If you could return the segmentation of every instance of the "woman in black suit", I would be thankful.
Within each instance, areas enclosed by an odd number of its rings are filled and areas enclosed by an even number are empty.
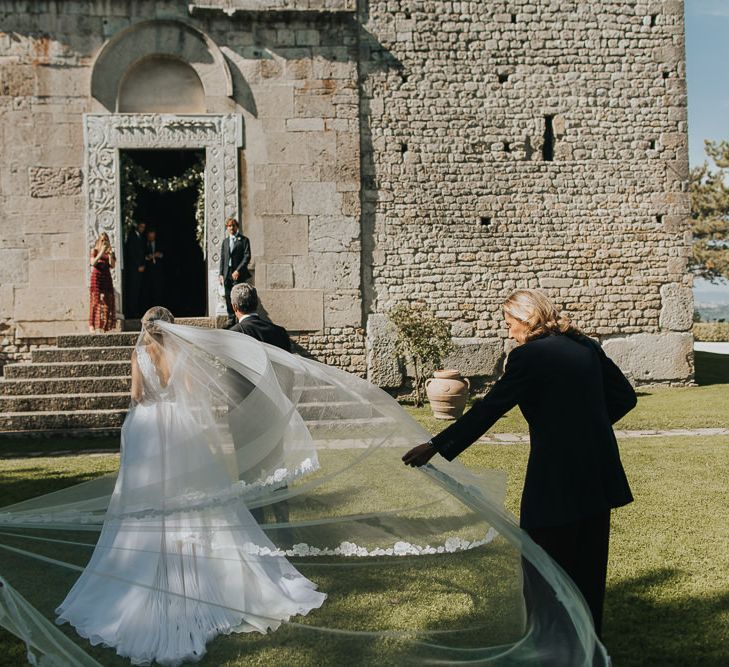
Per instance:
[[[636,395],[629,382],[596,342],[579,332],[545,295],[535,290],[517,290],[504,303],[504,312],[509,334],[519,345],[510,354],[505,372],[488,394],[459,419],[431,440],[412,449],[402,459],[408,465],[421,466],[438,452],[450,461],[473,443],[510,409],[518,404],[529,425],[531,446],[521,504],[520,525],[570,576],[583,594],[592,613],[596,631],[600,637],[605,586],[611,509],[632,502],[632,495],[621,463],[612,425],[636,405]]]

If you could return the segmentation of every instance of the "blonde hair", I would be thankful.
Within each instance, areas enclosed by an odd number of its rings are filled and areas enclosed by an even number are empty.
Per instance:
[[[558,334],[577,335],[581,333],[570,321],[566,314],[560,311],[548,296],[540,291],[532,289],[520,289],[512,292],[503,304],[504,312],[513,318],[527,325],[528,331],[526,335],[526,341],[532,340],[546,334]]]
[[[156,326],[156,321],[162,321],[174,323],[174,317],[168,309],[160,306],[156,306],[147,310],[142,319],[142,329],[144,333],[144,340],[147,344],[153,342],[162,343],[162,337],[161,333]]]

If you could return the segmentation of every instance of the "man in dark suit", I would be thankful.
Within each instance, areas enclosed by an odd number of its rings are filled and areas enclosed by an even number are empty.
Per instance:
[[[231,293],[231,302],[233,310],[238,321],[230,330],[243,333],[264,342],[280,348],[291,353],[292,344],[287,331],[282,327],[260,317],[257,313],[259,302],[257,292],[253,286],[243,283],[233,287]]]
[[[606,355],[599,344],[570,326],[558,327],[559,315],[552,312],[539,330],[530,330],[526,320],[517,320],[509,315],[508,300],[505,309],[510,336],[522,344],[510,353],[506,371],[484,398],[476,402],[468,412],[428,442],[411,449],[402,459],[407,465],[421,466],[437,453],[450,461],[467,448],[517,404],[529,425],[531,446],[521,503],[520,526],[569,574],[584,596],[592,613],[596,632],[600,636],[605,589],[611,509],[630,503],[633,499],[621,462],[612,425],[636,405],[635,391],[620,370]],[[535,575],[530,578],[539,585],[541,577]],[[525,567],[525,577],[529,580],[530,568]],[[521,290],[530,297],[535,290]]]
[[[164,303],[164,281],[165,277],[164,254],[160,249],[155,229],[151,228],[146,231],[145,263],[145,267],[143,283],[143,297],[142,299],[145,310],[153,306],[166,306],[170,304]]]
[[[233,286],[231,293],[231,304],[239,322],[229,330],[245,334],[265,343],[275,346],[290,353],[293,345],[285,328],[263,319],[257,313],[259,302],[256,288],[246,283]],[[282,390],[289,396],[293,388],[293,374],[284,369],[275,368],[276,375]],[[258,463],[260,470],[273,469],[281,462],[281,452],[279,447],[274,447],[268,456]],[[289,516],[287,501],[278,501],[271,506],[277,523],[287,523]],[[293,544],[290,529],[279,529],[277,543],[281,545]],[[253,390],[253,385],[243,377],[237,381],[239,395],[244,396]],[[250,509],[257,522],[264,523],[264,507]],[[245,444],[236,443],[236,449],[241,449]],[[238,434],[232,433],[235,442]]]
[[[232,218],[227,218],[226,223],[227,235],[221,245],[219,269],[219,280],[225,289],[225,298],[228,317],[226,328],[233,326],[236,322],[230,296],[233,286],[243,283],[251,277],[248,267],[251,257],[251,252],[249,240],[239,232],[238,222]]]
[[[142,316],[142,292],[144,273],[146,269],[145,262],[146,247],[147,243],[145,236],[146,223],[142,220],[136,224],[135,228],[128,233],[125,244],[125,276],[126,280],[125,309],[126,318],[137,319]]]

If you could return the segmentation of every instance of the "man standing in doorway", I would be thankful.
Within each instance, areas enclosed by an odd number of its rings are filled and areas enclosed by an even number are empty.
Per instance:
[[[145,221],[139,221],[133,229],[127,235],[125,247],[125,276],[126,280],[125,309],[126,318],[133,319],[141,318],[142,313],[142,292],[145,264],[146,239],[145,234],[146,225]]]
[[[251,276],[248,267],[251,257],[251,253],[249,240],[239,232],[238,222],[233,218],[228,218],[225,223],[227,234],[222,243],[220,253],[219,280],[225,290],[225,297],[228,319],[225,326],[229,328],[237,323],[231,303],[231,290],[233,286],[244,282]]]

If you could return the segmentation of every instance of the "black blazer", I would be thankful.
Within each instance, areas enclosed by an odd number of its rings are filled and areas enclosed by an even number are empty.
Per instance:
[[[127,235],[125,246],[125,269],[133,275],[138,273],[138,267],[145,265],[145,258],[147,245],[147,241],[145,237],[137,233],[133,228]]]
[[[599,343],[585,336],[547,335],[521,345],[510,353],[505,373],[484,398],[476,402],[466,414],[432,439],[434,446],[447,460],[452,460],[484,433],[506,412],[518,404],[529,425],[531,446],[521,504],[521,526],[526,529],[561,525],[631,502],[632,496],[621,462],[612,424],[632,409],[637,401],[634,390],[616,365],[606,356]]]
[[[221,245],[219,269],[219,274],[223,276],[225,280],[232,280],[231,275],[234,271],[238,271],[240,275],[237,282],[242,282],[248,279],[251,275],[248,268],[251,257],[250,241],[246,237],[238,232],[235,237],[235,241],[232,253],[230,252],[229,237],[230,236],[226,235]],[[229,259],[231,260],[230,265],[229,267]]]
[[[240,321],[229,330],[243,333],[263,342],[276,346],[288,352],[292,349],[291,341],[287,332],[284,328],[264,319],[260,318],[256,313]]]

